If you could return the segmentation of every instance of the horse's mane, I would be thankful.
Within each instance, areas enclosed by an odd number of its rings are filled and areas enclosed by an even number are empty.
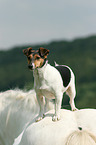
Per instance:
[[[22,110],[27,111],[31,112],[30,111],[34,113],[37,113],[39,110],[39,106],[37,101],[36,94],[34,90],[26,91],[27,90],[13,89],[15,90],[10,90],[3,92],[0,93],[0,111],[4,109],[6,109],[4,108],[10,106],[10,108],[15,109],[19,108],[17,109],[20,110],[18,109]],[[49,110],[53,108],[53,104],[50,102]]]
[[[78,131],[74,131],[74,132],[70,134],[66,140],[66,141],[65,145],[96,145],[96,136],[95,136],[91,133],[86,130],[85,132],[85,130],[81,130],[81,132],[79,129]]]
[[[13,116],[13,118],[17,116],[17,118],[19,117],[24,118],[25,115],[26,117],[25,121],[26,119],[28,120],[29,118],[33,118],[38,112],[39,114],[39,106],[37,101],[36,94],[34,90],[26,91],[18,89],[14,89],[16,90],[10,90],[3,92],[0,93],[0,114],[1,114],[0,116],[1,120],[0,122],[2,122],[2,118],[4,121],[4,115],[5,117],[6,123],[5,123],[7,127],[9,121]],[[53,105],[50,101],[49,109],[48,107],[49,110],[53,108]]]
[[[17,89],[14,90],[10,90],[0,93],[0,110],[1,110],[7,106],[9,105],[12,106],[13,104],[14,109],[16,106],[16,109],[18,105],[19,109],[21,107],[22,109],[26,108],[28,110],[33,109],[33,108],[38,106],[37,103],[36,95],[34,90],[28,91],[29,92]]]
[[[3,92],[0,93],[0,112],[1,116],[0,114],[1,121],[2,123],[2,118],[3,120],[5,115],[6,123],[7,126],[9,119],[11,115],[14,117],[13,114],[16,115],[20,116],[21,117],[20,115],[23,115],[24,117],[24,114],[28,116],[30,114],[34,115],[33,116],[37,114],[39,112],[39,108],[38,103],[36,97],[35,91],[33,90],[26,92],[28,91],[18,90],[20,89],[16,89],[14,90],[10,90]]]

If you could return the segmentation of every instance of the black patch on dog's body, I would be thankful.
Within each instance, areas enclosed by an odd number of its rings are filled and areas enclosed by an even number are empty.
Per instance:
[[[69,68],[65,66],[59,65],[54,67],[59,71],[59,72],[61,75],[63,82],[64,87],[68,87],[66,86],[69,84],[71,77],[71,73]]]

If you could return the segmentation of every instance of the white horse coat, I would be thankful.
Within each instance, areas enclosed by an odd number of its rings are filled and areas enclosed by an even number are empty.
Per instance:
[[[12,145],[14,141],[15,137],[16,139],[22,131],[33,118],[38,114],[39,110],[38,101],[37,103],[36,95],[34,90],[27,92],[26,92],[19,90],[11,90],[4,92],[0,93],[0,145]]]
[[[61,116],[61,120],[56,122],[53,122],[51,119],[51,118],[54,113],[54,111],[53,110],[48,112],[46,115],[46,117],[42,120],[36,123],[36,122],[32,121],[30,124],[25,131],[22,138],[20,144],[18,145],[70,145],[66,143],[68,136],[76,131],[78,132],[78,131],[82,132],[83,131],[85,131],[84,135],[86,135],[86,132],[89,132],[93,134],[94,138],[93,144],[91,145],[96,145],[96,110],[94,109],[87,109],[79,110],[74,112],[67,110],[63,110],[63,108],[60,112]],[[86,138],[82,138],[86,140],[84,141],[87,142]],[[90,145],[87,143],[83,144],[86,145]],[[81,131],[78,129],[78,126],[81,130]],[[87,136],[88,140],[90,137],[88,138],[88,134]],[[80,144],[78,145],[84,145],[82,144],[84,143]],[[83,142],[85,142],[81,140],[83,139],[80,140]],[[73,138],[74,140],[74,137]]]

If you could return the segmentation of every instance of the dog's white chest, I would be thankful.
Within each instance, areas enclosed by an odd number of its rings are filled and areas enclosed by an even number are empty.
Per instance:
[[[34,77],[35,81],[35,85],[34,83],[35,87],[34,85],[36,92],[37,93],[40,95],[42,95],[50,99],[54,99],[54,90],[53,92],[52,87],[50,87],[49,83],[50,85],[50,81],[47,80],[44,72],[39,72],[41,71],[37,72],[39,71],[35,72]]]
[[[49,99],[55,99],[54,93],[48,89],[47,88],[45,89],[41,89],[37,90],[38,94],[44,96]]]
[[[37,89],[40,89],[40,87],[45,85],[44,73],[41,72],[37,70],[35,70],[34,75],[34,81],[35,85],[34,83],[35,86],[33,86]]]
[[[55,92],[59,90],[60,91],[64,90],[63,89],[63,83],[60,75],[58,71],[53,67],[48,64],[46,65],[48,66],[46,66],[41,69],[35,70],[34,73],[34,81],[36,82],[34,82],[36,93],[38,93],[48,98],[52,98],[50,99],[54,98],[55,94]]]

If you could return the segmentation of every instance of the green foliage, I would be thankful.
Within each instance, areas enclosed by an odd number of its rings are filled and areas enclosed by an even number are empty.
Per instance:
[[[75,74],[76,78],[76,84],[77,96],[75,100],[76,101],[76,105],[78,108],[82,108],[87,107],[92,108],[90,107],[96,108],[96,96],[95,98],[96,90],[96,36],[80,39],[77,39],[73,41],[67,42],[69,41],[60,41],[52,42],[48,44],[44,44],[35,46],[31,46],[35,49],[37,49],[42,46],[43,47],[47,48],[51,51],[48,57],[49,63],[54,66],[54,61],[55,61],[59,64],[64,64],[70,66]],[[22,50],[30,46],[23,46],[21,47],[17,47],[12,49],[8,51],[1,51],[0,54],[0,91],[3,91],[8,89],[12,89],[16,87],[22,88],[30,90],[29,89],[33,88],[34,85],[33,80],[33,76],[32,72],[28,70],[27,65],[27,60],[25,55],[24,57]],[[62,103],[62,107],[70,109],[69,104],[69,99],[65,94]]]

